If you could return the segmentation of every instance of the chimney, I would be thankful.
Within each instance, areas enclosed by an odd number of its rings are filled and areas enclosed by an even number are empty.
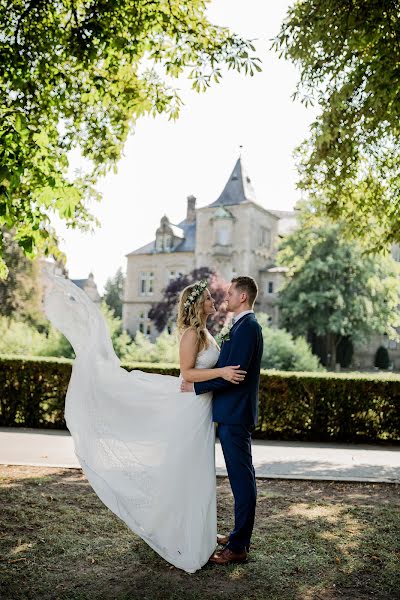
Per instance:
[[[192,195],[187,196],[187,213],[186,220],[190,223],[194,222],[196,219],[196,211],[195,207],[196,203],[196,199],[197,198]]]

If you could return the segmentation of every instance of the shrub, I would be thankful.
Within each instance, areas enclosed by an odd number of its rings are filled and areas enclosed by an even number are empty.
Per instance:
[[[141,362],[139,361],[154,363],[164,362],[167,363],[179,363],[179,340],[176,332],[169,333],[165,329],[156,339],[154,343],[149,340],[143,333],[139,332],[136,335],[134,341],[126,350],[124,354],[124,360],[128,362]]]
[[[360,441],[378,442],[383,440],[400,441],[400,378],[392,374],[359,375],[322,373],[289,373],[274,371],[262,371],[260,379],[259,420],[254,436],[272,439],[355,442]],[[63,359],[36,359],[9,356],[0,358],[0,426],[12,426],[65,428],[64,413],[64,401],[71,374],[72,361]],[[163,364],[136,363],[121,365],[128,370],[136,369],[178,376],[180,367]]]
[[[269,369],[275,369],[285,371],[322,371],[324,370],[317,356],[313,355],[310,347],[306,340],[302,337],[294,338],[290,333],[283,329],[274,329],[269,326],[268,321],[268,315],[264,313],[257,313],[257,319],[262,328],[264,343],[264,349],[262,359],[262,368]]]
[[[0,317],[0,354],[7,354],[41,356],[62,356],[66,358],[73,358],[74,354],[73,350],[67,339],[56,329],[50,325],[47,332],[40,332],[33,326],[21,320],[13,320],[6,317]]]

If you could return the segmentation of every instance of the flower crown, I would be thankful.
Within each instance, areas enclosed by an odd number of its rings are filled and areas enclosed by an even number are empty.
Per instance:
[[[193,289],[188,297],[184,303],[184,308],[187,310],[190,306],[193,302],[194,303],[197,299],[207,287],[208,283],[206,280],[201,280],[200,282],[195,284]]]

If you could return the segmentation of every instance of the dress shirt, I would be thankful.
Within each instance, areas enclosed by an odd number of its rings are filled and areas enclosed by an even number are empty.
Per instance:
[[[239,313],[232,318],[232,325],[236,323],[240,318],[249,313],[254,313],[254,310],[247,310]]]

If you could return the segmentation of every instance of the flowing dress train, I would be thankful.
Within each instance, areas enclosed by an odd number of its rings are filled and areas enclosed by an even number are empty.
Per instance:
[[[129,372],[122,368],[113,348],[107,325],[99,309],[80,288],[67,279],[43,271],[44,294],[43,306],[46,316],[69,340],[76,354],[65,402],[65,419],[74,442],[75,452],[85,475],[102,502],[162,557],[173,565],[190,573],[202,568],[215,549],[217,532],[216,513],[215,431],[212,419],[212,392],[200,395],[179,392],[180,378],[137,370]],[[196,360],[196,368],[212,368],[218,360],[219,350],[209,333],[210,346],[199,353]]]

